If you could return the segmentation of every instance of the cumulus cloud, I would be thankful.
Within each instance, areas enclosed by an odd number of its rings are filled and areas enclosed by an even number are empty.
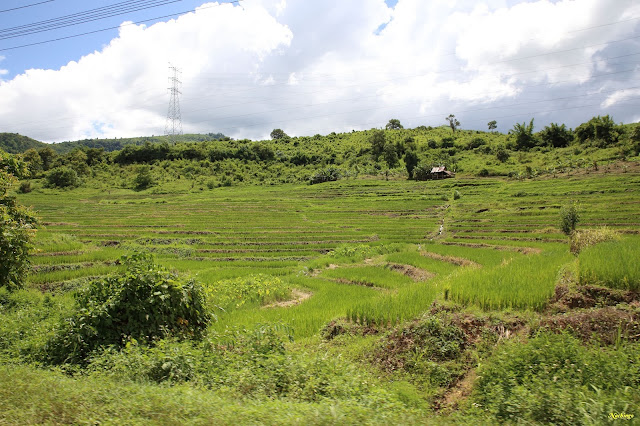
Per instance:
[[[634,119],[623,106],[640,94],[629,89],[638,78],[640,9],[633,0],[530,1],[508,6],[506,1],[399,0],[392,9],[382,0],[365,0],[309,2],[302,0],[245,0],[241,6],[205,3],[193,13],[149,26],[124,24],[110,44],[57,70],[28,70],[9,81],[0,81],[0,131],[19,132],[46,141],[159,134],[163,131],[168,104],[167,82],[169,61],[182,69],[181,105],[184,132],[222,132],[236,138],[264,138],[277,126],[295,136],[383,126],[393,116],[409,126],[444,124],[444,117],[455,112],[465,128],[484,128],[486,121],[497,118],[503,131],[528,114],[536,114],[537,122],[559,121],[574,126],[607,108],[617,108],[616,121]]]

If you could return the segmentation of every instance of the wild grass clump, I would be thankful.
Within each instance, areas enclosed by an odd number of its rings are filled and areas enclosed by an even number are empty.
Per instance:
[[[640,344],[626,345],[616,348],[606,348],[595,346],[583,346],[579,340],[567,334],[541,334],[525,344],[514,339],[499,347],[494,355],[478,369],[478,378],[472,396],[472,410],[491,416],[496,422],[517,423],[533,423],[566,425],[581,424],[600,424],[606,422],[610,413],[628,412],[633,413],[640,404],[640,396],[636,390],[640,379]]]
[[[579,279],[581,284],[593,284],[602,285],[613,288],[628,290],[640,290],[640,247],[640,238],[627,238],[617,241],[610,241],[586,248],[579,254]]]
[[[246,306],[259,305],[288,299],[291,295],[291,289],[287,283],[278,277],[262,274],[258,274],[226,280],[222,280],[205,287],[205,292],[208,305],[210,309],[220,309],[226,312]]]
[[[570,237],[570,249],[571,253],[578,254],[585,248],[602,242],[609,241],[619,240],[621,237],[620,233],[608,227],[600,227],[602,228],[580,230],[573,233]]]

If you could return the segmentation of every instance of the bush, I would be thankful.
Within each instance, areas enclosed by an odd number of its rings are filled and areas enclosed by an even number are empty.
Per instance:
[[[30,181],[24,181],[22,182],[21,182],[19,187],[18,190],[19,192],[24,194],[32,192],[33,189]]]
[[[637,407],[640,402],[636,389],[640,379],[640,367],[636,361],[640,355],[640,346],[636,344],[618,348],[584,347],[579,340],[566,334],[556,335],[542,334],[532,339],[526,344],[513,340],[500,347],[495,355],[478,369],[478,380],[475,386],[472,399],[473,405],[501,422],[524,424],[604,424],[610,412],[620,412],[631,407]]]
[[[337,181],[341,176],[339,170],[333,167],[330,167],[319,171],[314,175],[310,178],[309,183],[314,184],[332,181]]]
[[[496,153],[496,157],[499,161],[503,163],[507,161],[510,157],[509,151],[504,147],[501,146],[497,148]]]
[[[151,174],[150,168],[147,166],[141,166],[138,170],[137,174],[133,182],[135,190],[143,190],[148,188],[154,184],[154,180]]]
[[[80,182],[76,171],[68,167],[63,166],[61,167],[57,167],[49,171],[46,177],[47,182],[49,187],[57,187],[59,188],[74,187],[78,186]]]
[[[54,363],[80,363],[94,350],[102,346],[122,346],[129,340],[151,343],[155,340],[170,336],[199,338],[209,322],[210,317],[205,308],[205,297],[202,288],[194,282],[185,280],[163,268],[154,264],[150,255],[136,254],[122,258],[127,267],[126,273],[92,281],[86,289],[76,295],[78,309],[72,317],[65,320],[55,336],[47,346],[47,360]]]
[[[31,240],[34,236],[36,220],[30,211],[16,202],[15,198],[7,195],[8,190],[15,184],[15,178],[0,170],[0,287],[5,287],[10,290],[22,287],[24,278],[28,270],[29,264],[29,251],[31,247]]]
[[[579,221],[579,214],[577,208],[578,207],[574,204],[570,206],[565,206],[561,209],[560,214],[560,228],[565,235],[570,235],[574,232]]]

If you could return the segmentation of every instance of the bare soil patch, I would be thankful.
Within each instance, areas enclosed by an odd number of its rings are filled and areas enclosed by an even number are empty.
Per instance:
[[[442,261],[460,266],[471,266],[480,267],[481,265],[468,259],[453,256],[445,255],[441,255],[437,253],[423,251],[419,253],[423,256],[431,258],[440,261]]]
[[[431,278],[435,277],[435,274],[425,270],[410,265],[402,264],[395,264],[391,263],[387,265],[393,270],[401,273],[407,276],[416,282],[425,281]]]
[[[313,293],[293,288],[292,291],[292,299],[285,301],[276,302],[268,305],[263,306],[263,309],[276,308],[285,308],[295,306],[310,298]]]

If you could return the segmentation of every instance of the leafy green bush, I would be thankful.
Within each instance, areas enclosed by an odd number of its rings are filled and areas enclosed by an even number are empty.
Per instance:
[[[14,197],[7,195],[8,190],[15,184],[15,178],[0,169],[0,287],[11,289],[23,287],[23,282],[29,266],[29,251],[31,247],[31,241],[35,233],[36,219],[28,209],[19,205]]]
[[[560,214],[560,228],[565,235],[570,235],[574,232],[579,221],[579,215],[577,207],[574,203],[573,205],[569,206],[565,206],[561,209]]]
[[[640,366],[637,362],[640,356],[640,345],[636,344],[614,348],[603,348],[595,346],[582,346],[579,340],[567,334],[542,334],[532,339],[526,344],[516,341],[509,341],[498,349],[495,355],[478,369],[478,379],[472,395],[473,405],[501,422],[559,424],[600,424],[605,422],[610,412],[622,412],[640,404],[640,397],[636,390],[640,380]]]
[[[310,178],[309,183],[312,184],[322,183],[332,181],[336,181],[341,178],[341,174],[339,170],[333,167],[329,167],[319,171]]]
[[[46,177],[47,182],[49,187],[57,187],[61,188],[70,187],[74,187],[78,186],[80,182],[78,175],[75,170],[65,166],[61,167],[57,167],[49,171]]]
[[[200,337],[210,320],[210,315],[206,312],[204,292],[200,286],[192,281],[187,281],[152,262],[150,255],[136,254],[122,258],[127,267],[126,273],[94,281],[85,289],[76,295],[78,308],[75,314],[64,321],[57,334],[49,343],[47,350],[49,360],[55,363],[76,362],[83,361],[91,351],[101,346],[121,346],[130,339],[150,343],[157,339],[169,336],[188,337]]]
[[[133,182],[135,190],[143,190],[148,188],[155,183],[149,167],[150,166],[140,166],[136,175]]]

